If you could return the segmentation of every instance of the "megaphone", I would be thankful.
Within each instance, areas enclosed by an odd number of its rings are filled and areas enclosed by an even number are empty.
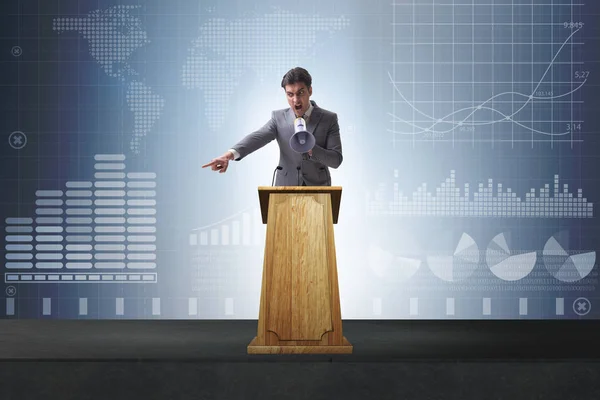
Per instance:
[[[301,117],[297,117],[294,121],[295,134],[290,138],[289,142],[291,149],[298,153],[305,153],[312,149],[315,145],[316,141],[315,137],[309,132],[306,129],[306,121]]]

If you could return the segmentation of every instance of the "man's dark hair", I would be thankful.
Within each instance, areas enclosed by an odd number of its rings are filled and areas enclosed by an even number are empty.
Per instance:
[[[306,69],[300,67],[296,67],[288,71],[283,77],[281,85],[282,88],[285,88],[286,85],[294,84],[300,82],[304,83],[307,88],[311,88],[312,80],[311,76]]]

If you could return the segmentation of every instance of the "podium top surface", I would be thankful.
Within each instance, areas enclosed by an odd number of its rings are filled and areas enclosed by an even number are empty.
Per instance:
[[[260,186],[258,188],[259,198],[263,223],[267,224],[269,197],[271,193],[289,193],[304,194],[327,193],[331,194],[332,206],[332,211],[333,223],[336,224],[338,220],[340,202],[341,200],[342,187],[338,186]]]

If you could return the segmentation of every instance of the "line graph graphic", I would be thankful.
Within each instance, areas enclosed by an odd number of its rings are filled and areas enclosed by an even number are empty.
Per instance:
[[[485,4],[463,1],[414,1],[393,4],[393,62],[387,77],[392,89],[392,109],[389,113],[393,142],[429,142],[476,143],[491,142],[530,143],[547,142],[551,145],[562,142],[581,143],[584,129],[581,93],[590,75],[581,58],[584,23],[578,21],[583,5],[567,0],[552,0],[548,5],[533,1],[493,0]]]

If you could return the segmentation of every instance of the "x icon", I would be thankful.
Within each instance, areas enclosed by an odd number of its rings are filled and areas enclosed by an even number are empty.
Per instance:
[[[581,297],[575,300],[573,304],[573,310],[577,315],[582,316],[586,315],[590,312],[591,308],[591,303],[587,298]]]

